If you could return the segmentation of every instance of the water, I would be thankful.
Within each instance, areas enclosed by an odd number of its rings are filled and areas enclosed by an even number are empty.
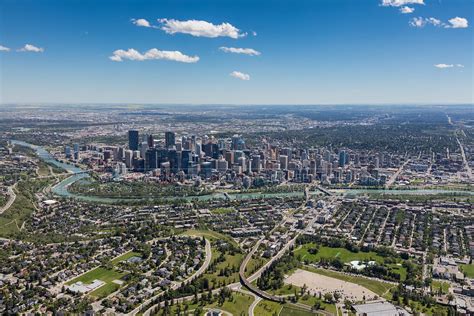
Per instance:
[[[73,165],[58,161],[46,150],[43,147],[34,145],[21,141],[11,140],[12,144],[16,144],[34,149],[39,157],[45,162],[66,170],[72,175],[54,186],[51,191],[58,196],[69,198],[74,198],[80,201],[102,203],[116,203],[120,201],[140,202],[151,200],[147,198],[113,198],[82,195],[68,191],[68,187],[77,181],[89,177],[89,174],[83,170]],[[195,201],[193,200],[204,201],[215,199],[245,200],[265,198],[304,197],[304,192],[264,193],[230,193],[226,195],[218,192],[207,195],[179,197],[173,196],[155,198],[154,200],[164,200],[169,201],[178,200]],[[371,193],[392,194],[424,195],[441,194],[465,194],[474,195],[474,192],[468,191],[435,190],[429,189],[391,190],[381,189],[338,189],[329,191],[336,193],[356,195]],[[318,194],[321,192],[317,191],[315,192],[310,192],[310,194]]]

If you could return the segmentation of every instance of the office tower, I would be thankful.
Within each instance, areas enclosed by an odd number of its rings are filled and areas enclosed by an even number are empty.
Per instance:
[[[74,143],[73,147],[74,153],[79,152],[79,144],[78,143]]]
[[[206,179],[207,179],[211,178],[212,174],[212,167],[211,162],[203,162],[201,165],[201,175]]]
[[[148,142],[143,142],[141,143],[140,144],[140,149],[139,147],[140,153],[140,157],[144,158],[147,150],[149,149],[148,144]]]
[[[133,151],[131,150],[125,150],[125,163],[127,168],[132,168]]]
[[[348,161],[347,156],[348,156],[345,150],[341,150],[339,153],[339,167],[344,167],[347,163],[347,159]]]
[[[169,132],[165,132],[165,144],[166,148],[169,148],[176,145],[175,137],[175,133],[173,132],[167,131]]]
[[[71,158],[71,149],[69,145],[66,145],[65,147],[64,154],[65,152],[65,157],[67,158]]]
[[[234,155],[233,151],[226,151],[225,154],[225,159],[228,163],[229,166],[233,164],[234,162]]]
[[[280,166],[282,170],[287,170],[288,168],[288,156],[284,155],[280,155],[279,159],[280,163]]]
[[[183,171],[187,174],[188,172],[189,163],[192,161],[192,152],[189,150],[183,150],[181,153],[181,167]]]
[[[123,147],[119,147],[117,153],[117,155],[116,160],[118,161],[122,161],[125,157],[125,149]]]
[[[261,160],[260,155],[256,154],[255,154],[251,156],[251,171],[254,172],[260,172],[261,166]]]
[[[219,160],[217,160],[217,170],[220,172],[225,172],[228,168],[228,162],[222,157],[221,156]]]
[[[179,161],[178,152],[174,149],[172,149],[168,151],[168,160],[170,164],[170,171],[175,174],[178,172],[179,165]]]
[[[151,135],[148,135],[147,139],[147,143],[149,148],[153,148],[154,146],[154,139],[153,135],[149,134]]]
[[[232,142],[231,146],[233,150],[241,150],[245,149],[245,142],[243,138],[239,135],[234,135],[232,138]]]
[[[158,168],[158,152],[155,148],[151,148],[147,150],[145,154],[145,169],[146,171],[153,170]]]
[[[130,150],[135,151],[139,149],[139,132],[136,130],[129,130],[128,134],[129,148]]]

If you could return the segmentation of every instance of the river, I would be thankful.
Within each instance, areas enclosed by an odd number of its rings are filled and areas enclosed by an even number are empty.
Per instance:
[[[48,163],[63,169],[72,174],[71,176],[61,181],[52,188],[52,192],[59,196],[69,198],[74,198],[80,201],[102,203],[116,203],[120,201],[143,202],[151,200],[147,198],[116,198],[91,196],[74,193],[68,190],[69,186],[79,180],[89,177],[89,174],[74,165],[62,162],[55,159],[47,150],[42,147],[21,141],[13,140],[10,143],[30,148],[36,151],[39,158]],[[226,194],[217,192],[208,195],[179,197],[171,196],[159,199],[170,201],[182,199],[189,201],[197,200],[204,201],[214,199],[220,199],[243,200],[261,198],[301,197],[303,197],[303,192],[264,193],[234,193]],[[474,192],[468,191],[434,190],[421,189],[399,190],[373,189],[338,189],[330,191],[336,194],[353,195],[358,195],[370,193],[396,194],[419,195],[448,194],[463,194],[474,195]],[[319,194],[321,191],[316,191],[309,194]]]

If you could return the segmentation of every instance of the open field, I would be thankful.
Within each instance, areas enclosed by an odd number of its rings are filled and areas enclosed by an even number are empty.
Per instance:
[[[312,272],[333,278],[352,283],[362,286],[378,295],[378,296],[385,297],[389,294],[390,289],[396,286],[386,282],[370,279],[360,276],[355,276],[342,273],[330,270],[321,269],[317,269],[312,267],[304,266],[303,269]]]
[[[366,260],[372,260],[383,264],[383,258],[374,252],[352,252],[344,248],[333,248],[322,246],[319,249],[318,253],[314,254],[309,253],[309,249],[316,247],[316,244],[312,243],[302,245],[302,246],[295,251],[295,256],[301,255],[301,259],[309,261],[310,263],[317,262],[322,258],[339,258],[342,262],[347,263],[351,261],[357,260],[361,261]]]
[[[77,282],[82,282],[85,284],[93,283],[92,282],[97,279],[106,283],[100,287],[88,294],[97,298],[103,298],[117,290],[120,286],[112,281],[119,279],[127,273],[119,272],[114,270],[110,270],[102,267],[99,267],[67,282],[66,285],[71,285]]]
[[[310,316],[317,315],[319,314],[315,313],[293,306],[289,305],[284,305],[280,313],[279,312],[279,316]]]
[[[339,292],[343,297],[353,301],[361,301],[365,298],[368,299],[377,296],[377,294],[360,285],[339,279],[308,271],[299,269],[298,269],[291,275],[285,279],[284,283],[295,285],[299,287],[307,286],[311,294],[318,293]]]
[[[461,268],[465,275],[470,278],[474,278],[474,264],[467,264],[465,265],[461,265]]]
[[[443,294],[445,294],[449,293],[450,284],[448,282],[438,281],[433,281],[431,287],[433,292],[437,293],[440,292]]]
[[[97,279],[105,282],[108,283],[120,278],[126,274],[114,270],[110,270],[102,267],[98,267],[82,275],[67,282],[66,284],[69,285],[80,281],[87,284],[92,282]]]
[[[141,254],[137,252],[130,251],[122,255],[111,260],[111,263],[115,265],[120,262],[123,261],[125,261],[133,257],[141,257]]]
[[[248,315],[248,310],[250,306],[254,300],[254,297],[249,295],[238,292],[233,292],[231,301],[227,300],[220,306],[217,302],[207,306],[207,307],[220,309],[228,312],[236,316],[241,315]]]
[[[254,310],[254,315],[263,316],[272,316],[276,314],[277,315],[279,314],[283,307],[283,305],[278,303],[266,300],[261,300],[256,306]]]

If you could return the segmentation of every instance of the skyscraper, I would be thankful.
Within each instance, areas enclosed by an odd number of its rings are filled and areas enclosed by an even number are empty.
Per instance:
[[[165,146],[168,148],[175,145],[175,133],[173,132],[165,132]]]
[[[129,130],[128,134],[129,148],[130,150],[135,151],[139,149],[139,132],[136,130]]]

